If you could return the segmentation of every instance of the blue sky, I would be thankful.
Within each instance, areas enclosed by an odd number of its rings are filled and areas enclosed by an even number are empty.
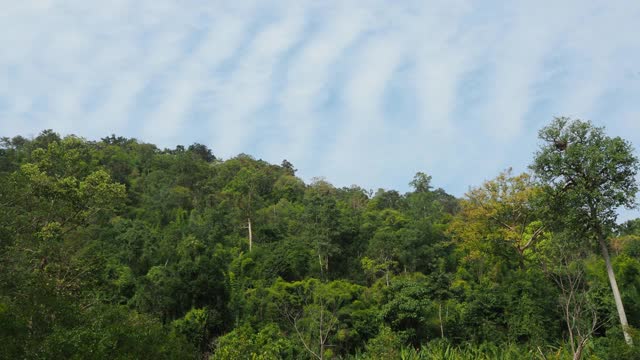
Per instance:
[[[322,1],[171,1],[161,0],[111,1],[0,0],[0,135],[35,135],[45,127],[94,139],[114,133],[167,147],[198,142],[211,146],[216,155],[226,158],[242,152],[279,164],[285,158],[292,162],[305,180],[321,175],[339,187],[357,184],[367,188],[393,188],[405,191],[415,171],[431,173],[435,184],[458,196],[509,167],[525,171],[537,146],[536,131],[558,115],[586,118],[640,147],[640,2],[627,0],[499,1],[326,0]],[[624,212],[624,217],[640,216],[637,212]]]

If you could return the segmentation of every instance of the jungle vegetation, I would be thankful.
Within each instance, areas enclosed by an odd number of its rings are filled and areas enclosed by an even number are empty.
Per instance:
[[[539,131],[540,148],[532,157],[528,172],[520,174],[507,169],[484,183],[473,185],[464,197],[456,198],[437,186],[425,172],[416,173],[408,193],[384,189],[373,191],[356,186],[339,188],[318,177],[307,183],[297,177],[294,165],[285,160],[277,166],[244,154],[223,160],[202,143],[165,149],[133,139],[112,135],[96,141],[46,130],[35,137],[3,137],[0,146],[0,359],[547,359],[640,359],[640,219],[617,223],[618,208],[636,206],[638,161],[631,144],[586,121],[558,117]]]

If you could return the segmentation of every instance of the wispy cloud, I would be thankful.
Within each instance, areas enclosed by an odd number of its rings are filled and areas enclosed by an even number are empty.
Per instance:
[[[355,183],[372,188],[382,186],[404,189],[415,170],[432,172],[437,183],[458,194],[510,165],[524,170],[536,145],[536,131],[555,115],[572,115],[590,119],[640,145],[640,78],[639,3],[620,0],[495,2],[402,0],[391,4],[385,1],[215,1],[123,0],[98,3],[74,0],[3,1],[0,13],[0,127],[2,135],[35,134],[46,127],[96,138],[113,132],[168,146],[195,141],[204,142],[225,158],[244,151],[275,162],[288,157],[305,177],[323,175],[340,186]]]
[[[332,92],[339,60],[344,58],[350,47],[362,34],[372,19],[370,15],[360,9],[349,9],[342,5],[335,8],[325,9],[318,14],[325,23],[315,25],[297,52],[291,56],[283,79],[284,85],[281,92],[276,93],[275,103],[279,109],[275,124],[283,135],[268,147],[268,156],[272,158],[285,157],[295,162],[308,160],[312,158],[309,153],[310,143],[314,142],[314,132],[318,131],[319,123],[328,120],[323,110],[323,104],[327,102]]]
[[[228,155],[246,151],[251,147],[252,138],[259,135],[256,130],[260,123],[273,120],[259,118],[255,115],[271,99],[275,72],[277,68],[282,62],[287,51],[296,44],[304,28],[306,17],[305,8],[294,5],[277,14],[250,39],[247,49],[240,54],[229,75],[225,74],[223,79],[215,89],[213,101],[215,105],[212,109],[216,118],[214,132],[214,142],[224,155]]]
[[[344,103],[344,110],[340,115],[340,123],[335,124],[335,141],[320,167],[320,171],[327,172],[335,171],[337,179],[343,184],[356,183],[363,183],[366,179],[381,176],[384,166],[379,161],[384,158],[384,149],[388,143],[387,139],[393,138],[393,128],[389,128],[385,122],[382,106],[386,88],[394,73],[403,59],[404,51],[402,44],[402,39],[393,34],[371,37],[354,56],[350,77],[342,90],[341,99]],[[360,164],[361,169],[359,173],[351,173],[353,164]],[[350,172],[351,176],[347,177]]]

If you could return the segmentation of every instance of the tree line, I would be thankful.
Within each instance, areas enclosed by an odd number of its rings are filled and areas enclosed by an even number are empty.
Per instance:
[[[607,359],[640,359],[640,218],[617,225],[617,209],[636,206],[638,160],[630,143],[589,122],[558,117],[539,132],[540,145],[526,173],[518,174],[508,169],[457,198],[432,184],[432,177],[419,171],[411,181],[408,193],[384,189],[372,191],[356,186],[338,188],[319,177],[305,184],[288,160],[277,166],[244,154],[223,161],[202,143],[165,149],[133,139],[113,135],[95,141],[45,130],[35,137],[2,137],[0,145],[0,359],[128,359],[135,358],[186,359],[454,359],[458,358]]]

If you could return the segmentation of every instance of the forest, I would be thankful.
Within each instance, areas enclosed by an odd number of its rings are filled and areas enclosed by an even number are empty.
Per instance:
[[[508,169],[481,184],[471,184],[467,194],[458,199],[433,183],[427,169],[406,180],[412,189],[406,193],[385,189],[371,190],[356,186],[338,188],[321,177],[304,182],[287,159],[277,166],[245,154],[227,159],[216,158],[215,151],[200,143],[165,150],[136,139],[111,135],[96,141],[46,130],[34,137],[2,137],[0,147],[0,359],[626,359],[640,358],[640,219],[618,222],[619,209],[636,207],[639,162],[632,144],[587,121],[556,117],[538,132],[539,147],[522,174]]]

